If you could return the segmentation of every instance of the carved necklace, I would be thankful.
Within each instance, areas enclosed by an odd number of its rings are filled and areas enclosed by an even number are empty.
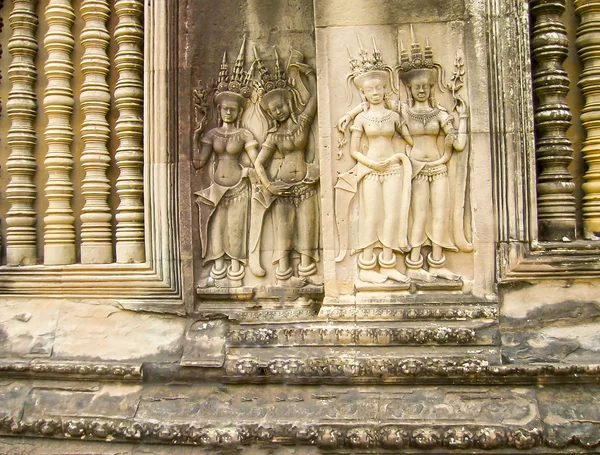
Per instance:
[[[243,135],[244,131],[243,129],[239,129],[239,130],[232,132],[215,130],[215,135],[221,138],[228,139],[237,138]]]
[[[414,110],[408,107],[406,110],[407,115],[413,120],[420,122],[424,125],[433,119],[436,118],[439,113],[439,108],[434,108],[423,110]]]
[[[361,117],[370,122],[380,124],[385,122],[391,119],[394,114],[394,112],[390,110],[389,112],[383,115],[374,116],[370,116],[363,112]]]

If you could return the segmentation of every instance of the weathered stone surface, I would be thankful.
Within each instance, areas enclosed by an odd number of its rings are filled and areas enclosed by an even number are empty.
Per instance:
[[[18,299],[10,301],[4,300],[0,303],[0,357],[15,357],[19,356],[28,357],[32,356],[39,357],[49,357],[52,352],[57,324],[60,311],[60,301],[43,301],[27,299]]]
[[[3,403],[0,407],[0,419],[19,419],[22,414],[24,403],[30,389],[27,385],[17,381],[7,381],[5,380],[0,382],[0,403]]]
[[[595,363],[600,360],[600,345],[598,339],[598,326],[597,319],[600,314],[600,308],[597,296],[597,284],[592,281],[556,281],[551,282],[531,283],[509,286],[503,289],[503,304],[501,310],[503,355],[510,362],[542,362]]]
[[[84,358],[109,360],[152,359],[165,361],[178,358],[181,354],[182,341],[185,325],[185,319],[164,315],[141,314],[122,310],[112,306],[98,305],[80,305],[74,302],[61,303],[61,313],[52,355],[57,358]]]

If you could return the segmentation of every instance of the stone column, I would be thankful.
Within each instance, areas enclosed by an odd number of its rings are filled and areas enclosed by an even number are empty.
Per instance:
[[[9,41],[8,48],[12,58],[8,72],[11,88],[7,103],[7,113],[12,122],[6,139],[10,149],[10,154],[7,160],[7,168],[10,178],[6,193],[9,204],[6,220],[7,228],[7,265],[28,265],[35,264],[37,260],[36,237],[36,214],[34,206],[37,193],[34,178],[37,166],[34,153],[37,139],[34,124],[38,106],[34,86],[37,74],[35,63],[38,47],[35,36],[38,24],[38,18],[36,12],[37,0],[15,0],[9,20],[13,33]]]
[[[539,239],[552,241],[573,240],[576,235],[576,207],[573,192],[575,185],[567,167],[572,161],[573,147],[566,135],[572,117],[565,99],[568,92],[569,80],[563,64],[568,52],[568,41],[565,27],[560,19],[565,9],[566,0],[533,0],[530,5],[534,20],[532,30],[531,51],[534,62],[533,85],[537,103],[535,111],[536,139],[536,160],[539,170],[537,177]]]
[[[584,235],[586,239],[600,239],[600,0],[574,0],[575,9],[581,20],[577,33],[577,44],[583,67],[579,85],[585,97],[585,104],[580,118],[587,133],[582,150],[588,169],[584,177],[583,190],[583,209]]]
[[[85,50],[81,63],[82,71],[85,77],[80,97],[82,109],[85,115],[81,130],[81,135],[84,145],[81,161],[85,174],[82,186],[82,192],[85,202],[81,217],[81,263],[108,263],[113,262],[111,214],[108,199],[110,192],[110,182],[106,175],[111,160],[107,147],[110,131],[106,116],[110,107],[110,91],[106,79],[110,66],[107,50],[111,38],[105,25],[111,13],[107,0],[84,0],[81,7],[82,17],[86,22],[81,37],[81,43]]]
[[[120,173],[116,185],[120,202],[117,210],[116,245],[117,263],[141,262],[145,261],[144,234],[143,173],[143,119],[142,115],[143,99],[143,28],[142,24],[143,2],[139,0],[117,0],[115,7],[119,22],[116,28],[115,37],[118,47],[116,59],[116,67],[119,76],[114,95],[119,114],[116,126],[116,131],[119,143],[115,157]]]
[[[45,132],[45,139],[48,145],[45,164],[48,174],[48,178],[45,189],[48,205],[45,218],[44,263],[51,265],[71,264],[75,262],[75,237],[74,218],[71,203],[74,190],[71,178],[73,159],[71,148],[73,140],[73,131],[70,123],[74,105],[73,92],[71,85],[74,69],[71,55],[74,47],[74,39],[72,29],[75,17],[74,11],[70,0],[50,0],[45,11],[45,17],[48,27],[44,41],[45,50],[48,54],[44,69],[48,81],[44,101],[45,110],[48,120]]]

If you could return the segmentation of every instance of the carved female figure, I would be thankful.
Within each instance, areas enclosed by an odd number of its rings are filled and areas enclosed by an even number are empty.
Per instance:
[[[375,46],[372,60],[368,58],[366,51],[362,50],[362,62],[352,58],[353,73],[350,78],[359,90],[364,101],[361,112],[357,114],[351,126],[350,155],[358,162],[357,166],[347,173],[341,176],[336,187],[338,196],[345,187],[355,188],[359,196],[358,240],[355,251],[361,253],[358,257],[359,277],[362,281],[372,283],[382,283],[389,279],[405,283],[409,279],[396,268],[397,253],[408,250],[407,229],[410,192],[411,163],[403,152],[395,149],[393,145],[394,135],[399,134],[410,142],[404,122],[398,113],[391,110],[386,102],[387,92],[390,82],[391,69],[382,63],[379,52]],[[344,210],[337,202],[342,199],[338,197],[336,203],[340,211]],[[375,249],[382,249],[377,256]],[[361,148],[365,138],[367,144]]]
[[[239,126],[239,122],[246,104],[246,99],[250,94],[250,84],[251,72],[244,72],[244,43],[230,78],[225,54],[224,56],[214,100],[221,125],[212,129],[202,136],[205,118],[195,131],[193,147],[194,153],[193,164],[196,169],[204,167],[214,155],[214,161],[211,185],[196,193],[200,214],[200,232],[204,262],[213,262],[209,277],[204,286],[237,287],[242,285],[247,257],[247,244],[249,193],[247,178],[249,168],[255,160],[258,152],[258,144],[251,132]]]
[[[405,258],[408,276],[415,279],[429,281],[437,277],[456,280],[461,277],[446,268],[444,250],[459,251],[453,235],[455,233],[460,241],[464,233],[462,222],[464,206],[466,175],[466,163],[462,163],[463,171],[454,178],[460,180],[458,187],[453,183],[454,193],[451,195],[448,165],[455,152],[463,152],[467,143],[467,105],[455,92],[455,107],[459,114],[458,131],[454,126],[454,118],[441,106],[435,102],[434,90],[437,80],[436,64],[434,64],[431,48],[427,42],[423,58],[418,42],[411,45],[412,58],[410,60],[406,49],[401,51],[400,77],[407,89],[408,103],[400,104],[400,111],[412,139],[407,152],[413,166],[413,176],[411,196],[411,219],[409,231],[410,254]],[[427,244],[431,245],[431,253],[427,256],[428,272],[423,268],[424,260],[420,250]],[[438,136],[445,134],[443,150],[438,147]],[[470,251],[471,245],[462,240],[458,245],[464,246],[464,251]],[[461,197],[464,204],[456,204]]]
[[[301,287],[307,283],[307,277],[316,273],[318,257],[318,164],[307,162],[307,151],[311,126],[317,109],[316,94],[316,77],[313,70],[307,65],[298,61],[289,65],[298,69],[307,81],[308,97],[302,110],[296,109],[302,102],[289,84],[276,55],[276,68],[274,80],[258,58],[255,62],[261,75],[261,82],[264,93],[261,102],[261,107],[273,121],[275,125],[268,133],[255,163],[256,171],[258,177],[272,199],[269,205],[272,213],[274,236],[274,249],[272,261],[277,265],[275,272],[278,286]],[[292,251],[299,253],[298,276],[294,276],[291,260]],[[273,166],[273,159],[276,154],[280,157],[277,166]]]

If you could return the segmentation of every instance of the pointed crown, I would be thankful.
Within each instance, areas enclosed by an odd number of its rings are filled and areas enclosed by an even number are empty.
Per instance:
[[[416,69],[432,69],[437,65],[433,59],[433,53],[428,38],[426,41],[424,52],[422,52],[420,44],[416,40],[412,25],[410,26],[411,38],[412,44],[411,42],[410,57],[408,51],[404,48],[404,44],[401,40],[400,63],[397,68],[398,71],[403,72],[407,72]]]
[[[254,70],[254,63],[248,71],[244,71],[245,61],[245,44],[246,38],[244,36],[240,50],[235,62],[231,75],[229,73],[229,67],[227,61],[227,53],[224,52],[217,83],[216,92],[216,97],[221,97],[218,95],[229,95],[234,97],[237,95],[245,98],[249,98],[251,94],[252,84],[252,77]]]
[[[357,36],[360,49],[358,58],[352,55],[348,47],[349,60],[352,71],[351,77],[355,79],[364,74],[375,71],[387,71],[388,66],[384,64],[381,58],[380,50],[378,49],[374,37],[373,40],[373,52],[371,58],[363,46],[359,36]]]
[[[275,47],[273,48],[275,60],[275,65],[274,72],[272,75],[261,60],[255,46],[254,51],[255,59],[253,65],[255,65],[258,72],[259,78],[256,84],[257,89],[263,92],[263,96],[272,91],[290,88],[286,73],[281,64],[278,53]]]

